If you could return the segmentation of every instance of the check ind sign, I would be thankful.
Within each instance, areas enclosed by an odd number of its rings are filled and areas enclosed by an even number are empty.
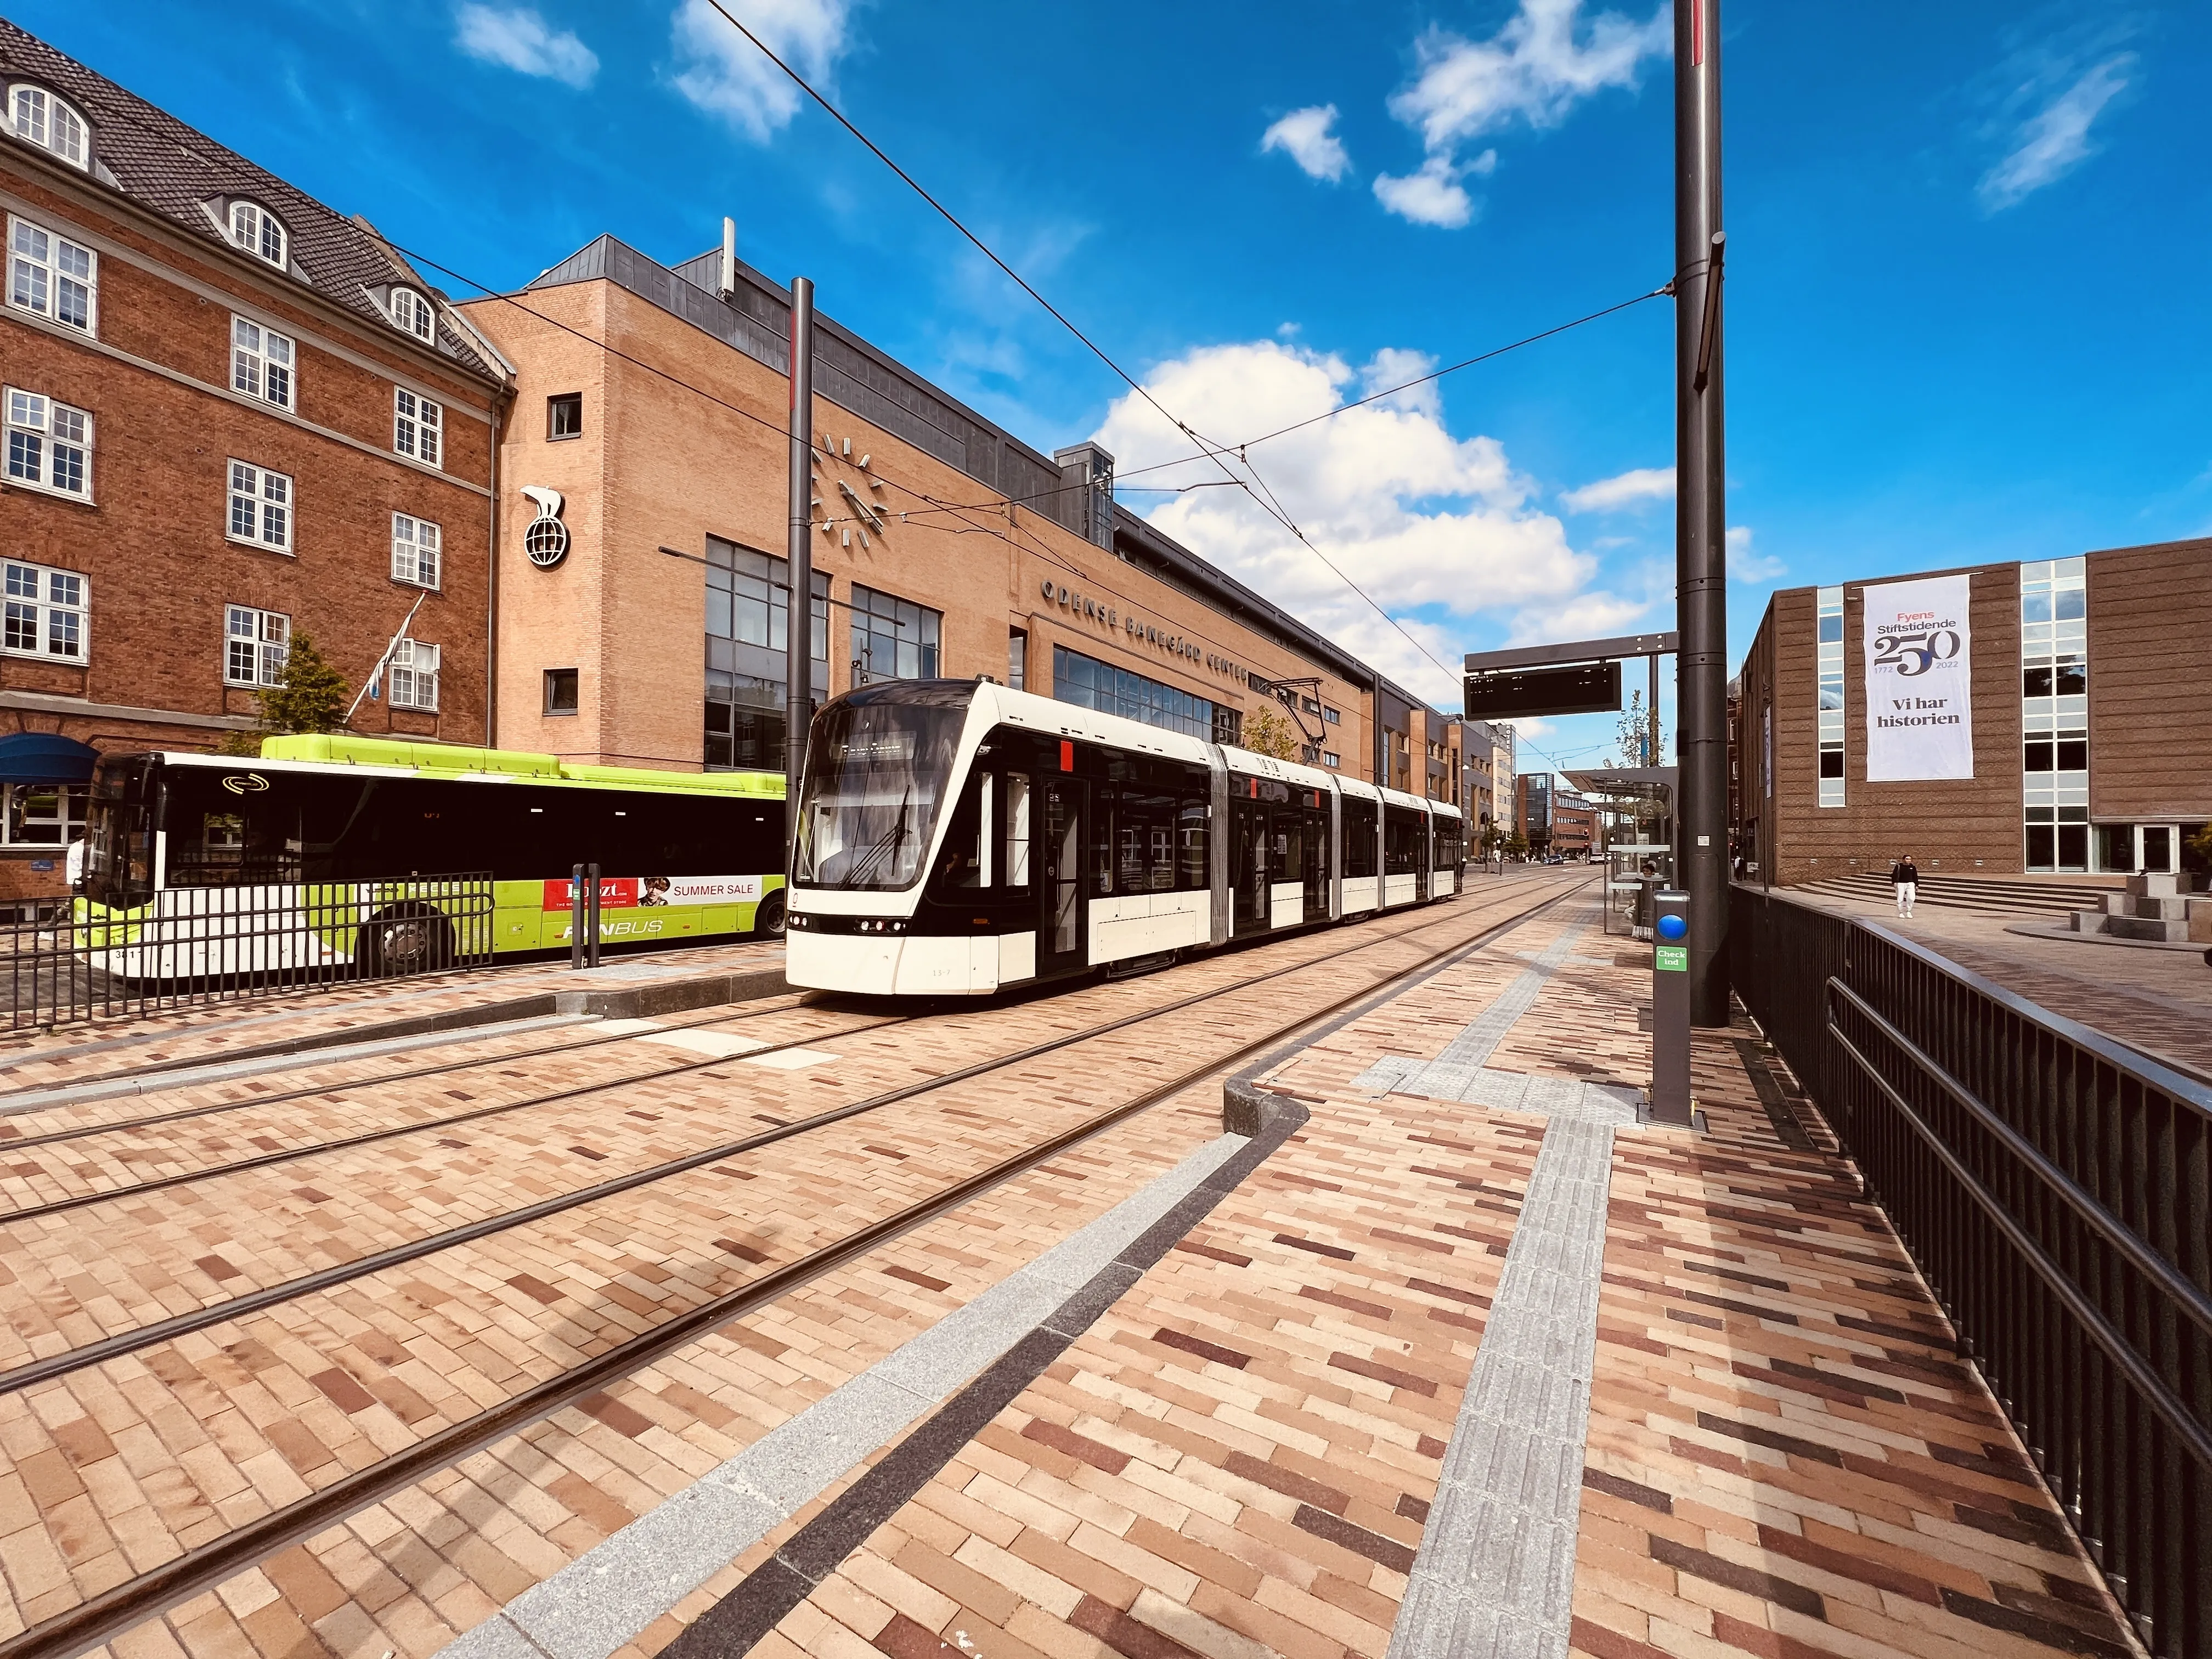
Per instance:
[[[1660,945],[1655,947],[1655,970],[1659,971],[1687,972],[1687,950],[1686,946]]]

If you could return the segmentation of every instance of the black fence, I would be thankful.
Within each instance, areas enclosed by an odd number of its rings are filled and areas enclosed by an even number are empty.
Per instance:
[[[0,987],[8,990],[10,1030],[20,1030],[227,1000],[476,967],[490,962],[495,941],[494,881],[488,872],[366,882],[285,883],[167,889],[140,908],[109,910],[76,900],[42,919],[0,925]]]
[[[1730,975],[1737,993],[1819,1103],[1926,1279],[2152,1653],[2173,1659],[2212,1654],[2212,1089],[1972,975],[1884,927],[1741,886],[1732,892]]]

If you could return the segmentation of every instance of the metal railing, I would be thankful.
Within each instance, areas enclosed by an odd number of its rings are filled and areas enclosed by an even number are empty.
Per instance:
[[[0,988],[7,992],[9,1029],[21,1030],[270,994],[481,966],[491,961],[495,940],[494,881],[487,872],[357,882],[279,883],[166,889],[136,908],[108,908],[76,899],[47,919],[0,925]]]
[[[2212,1653],[2212,1088],[1993,984],[1881,926],[1740,885],[1732,892],[1731,978],[1737,994],[1822,1108],[1874,1199],[1882,1206],[2148,1649],[2172,1659]]]

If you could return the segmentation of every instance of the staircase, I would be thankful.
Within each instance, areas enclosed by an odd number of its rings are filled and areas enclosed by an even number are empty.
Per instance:
[[[1923,872],[1917,890],[1916,906],[1985,914],[2057,917],[2081,910],[2100,912],[2107,898],[2123,896],[2109,884],[2015,878],[1949,876]],[[1893,903],[1893,889],[1886,872],[1867,871],[1843,876],[1824,877],[1802,884],[1794,890],[1871,902]]]

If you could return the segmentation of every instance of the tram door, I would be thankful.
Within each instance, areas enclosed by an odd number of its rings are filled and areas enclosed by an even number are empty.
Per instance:
[[[1042,830],[1039,888],[1041,908],[1037,952],[1039,975],[1084,966],[1086,955],[1082,878],[1083,830],[1087,790],[1082,780],[1046,775],[1041,781]]]
[[[1265,931],[1270,927],[1269,817],[1267,806],[1252,799],[1234,802],[1235,828],[1231,873],[1234,897],[1232,933],[1239,936]]]

